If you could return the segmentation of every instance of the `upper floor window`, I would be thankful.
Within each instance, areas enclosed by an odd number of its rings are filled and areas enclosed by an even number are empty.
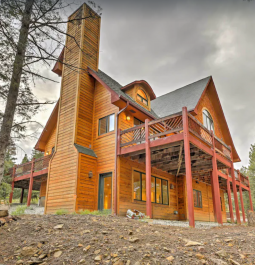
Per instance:
[[[110,115],[109,115],[100,119],[99,120],[99,124],[98,135],[101,135],[109,132],[114,131],[114,116],[116,115],[112,114]]]
[[[143,103],[148,106],[148,101],[147,96],[143,90],[141,89],[139,89],[137,93],[137,100]]]
[[[214,123],[212,118],[210,114],[207,110],[204,109],[203,112],[203,123],[205,127],[209,130],[212,130],[214,133]]]

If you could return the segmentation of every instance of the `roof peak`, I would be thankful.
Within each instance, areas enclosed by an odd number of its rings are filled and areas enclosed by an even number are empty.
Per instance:
[[[157,97],[157,99],[161,97],[165,96],[172,93],[184,88],[199,82],[203,81],[203,80],[212,78],[212,76],[208,76],[206,77],[205,77],[196,81],[193,82],[181,87],[167,93]]]

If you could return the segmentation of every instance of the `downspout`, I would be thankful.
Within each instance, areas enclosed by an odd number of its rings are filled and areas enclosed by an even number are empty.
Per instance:
[[[115,170],[114,183],[115,187],[114,192],[114,214],[117,215],[117,198],[118,194],[117,187],[118,182],[117,181],[117,162],[118,144],[118,126],[119,116],[122,112],[126,110],[126,109],[129,105],[129,104],[128,100],[127,103],[125,107],[117,113],[116,118],[116,124],[115,141]]]

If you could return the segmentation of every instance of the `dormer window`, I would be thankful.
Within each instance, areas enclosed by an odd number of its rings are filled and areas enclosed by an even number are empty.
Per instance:
[[[137,93],[137,100],[141,102],[147,106],[148,106],[148,102],[147,95],[145,93],[142,89],[139,89]]]
[[[206,128],[211,131],[211,129],[214,133],[214,123],[212,118],[209,112],[205,109],[203,111],[203,123]]]

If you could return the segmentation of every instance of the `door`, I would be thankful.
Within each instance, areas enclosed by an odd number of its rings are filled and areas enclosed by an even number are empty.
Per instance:
[[[99,198],[98,209],[100,210],[104,210],[111,209],[112,197],[112,173],[109,173],[105,174],[100,174],[99,179]]]

